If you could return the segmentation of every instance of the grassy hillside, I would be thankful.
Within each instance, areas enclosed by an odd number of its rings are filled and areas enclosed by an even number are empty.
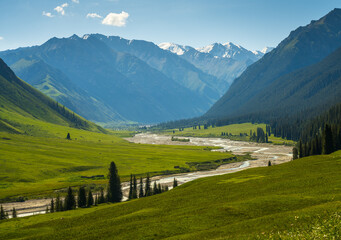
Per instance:
[[[251,169],[231,174],[200,179],[185,184],[171,191],[159,195],[117,204],[111,204],[85,209],[10,220],[1,223],[0,236],[3,239],[23,238],[28,239],[154,239],[267,239],[280,239],[289,239],[295,235],[297,239],[301,239],[298,234],[304,233],[307,239],[335,239],[340,235],[339,214],[341,210],[341,151],[328,155],[310,157],[275,166]]]
[[[0,59],[0,130],[10,130],[12,132],[16,132],[27,133],[29,122],[38,120],[59,125],[73,127],[92,131],[105,132],[105,130],[75,114],[40,92],[18,78],[15,75],[9,67]]]

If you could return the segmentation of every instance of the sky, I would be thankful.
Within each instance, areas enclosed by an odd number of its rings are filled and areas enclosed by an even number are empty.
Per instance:
[[[311,20],[317,20],[335,8],[341,8],[341,0],[0,0],[0,51],[41,44],[53,37],[68,37],[74,34],[81,36],[90,33],[100,33],[106,35],[120,36],[127,39],[138,39],[150,41],[156,43],[169,42],[196,47],[201,47],[217,42],[221,43],[230,42],[240,45],[250,50],[260,50],[266,46],[275,47],[297,27],[309,24]]]

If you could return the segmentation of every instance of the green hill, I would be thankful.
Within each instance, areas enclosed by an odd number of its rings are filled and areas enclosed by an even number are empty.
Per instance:
[[[183,185],[163,194],[122,203],[103,205],[97,207],[11,220],[1,223],[0,234],[1,239],[114,239],[288,239],[338,239],[341,235],[340,217],[341,205],[341,151],[329,155],[309,157],[293,161],[285,164],[268,167],[250,169],[236,173],[196,180]]]
[[[3,131],[15,133],[24,133],[32,135],[39,134],[40,123],[50,123],[70,127],[93,131],[100,132],[105,132],[105,130],[88,121],[77,115],[43,94],[18,78],[16,76],[10,68],[0,58],[0,131]],[[38,124],[33,124],[35,122]]]

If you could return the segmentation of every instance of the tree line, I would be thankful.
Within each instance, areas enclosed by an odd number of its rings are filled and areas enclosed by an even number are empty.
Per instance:
[[[79,187],[76,197],[74,191],[71,187],[68,187],[66,196],[63,200],[58,193],[57,198],[52,198],[49,206],[46,207],[46,213],[58,212],[72,210],[77,208],[83,208],[95,206],[99,204],[111,202],[110,203],[120,202],[123,196],[122,192],[122,188],[119,175],[116,166],[114,162],[110,163],[108,178],[109,178],[108,183],[106,194],[105,195],[104,190],[105,189],[101,188],[100,193],[95,195],[95,197],[90,188],[88,191],[84,186]],[[138,186],[136,176],[131,174],[130,181],[129,195],[128,200],[145,197],[162,193],[169,190],[168,186],[164,186],[159,183],[157,184],[154,180],[154,187],[151,186],[151,180],[148,173],[145,182],[144,182],[142,177],[140,177],[140,182]],[[0,207],[0,220],[9,219],[9,214],[4,210],[2,204]],[[17,213],[15,208],[13,208],[12,213],[12,217],[15,218],[17,217]],[[173,183],[173,189],[179,185],[175,177]]]

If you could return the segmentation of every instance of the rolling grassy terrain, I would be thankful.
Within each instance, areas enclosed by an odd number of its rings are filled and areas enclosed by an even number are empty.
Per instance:
[[[205,130],[203,125],[201,125],[201,129],[186,128],[185,127],[183,131],[179,131],[179,129],[171,129],[162,131],[161,133],[164,133],[177,136],[192,137],[222,137],[220,133],[224,132],[230,133],[235,136],[227,137],[233,140],[239,140],[248,141],[250,136],[250,129],[252,132],[256,132],[258,127],[263,129],[265,133],[266,128],[266,124],[261,124],[243,123],[241,124],[234,124],[212,128],[211,126],[206,129]],[[269,137],[269,141],[275,144],[289,144],[293,145],[295,143],[292,141],[279,138],[272,135]],[[245,133],[249,136],[240,136],[239,137],[240,133]]]
[[[304,158],[284,164],[269,167],[255,168],[231,174],[200,179],[187,183],[168,192],[154,196],[116,204],[106,204],[88,209],[83,209],[3,221],[0,225],[0,239],[13,239],[17,238],[34,239],[160,239],[277,239],[291,239],[290,235],[300,239],[300,232],[304,233],[307,239],[336,239],[340,234],[340,223],[336,224],[340,218],[341,204],[341,150],[332,154]],[[316,222],[320,218],[323,228]],[[327,224],[332,224],[334,228],[330,228]],[[313,229],[309,233],[306,229]]]
[[[18,196],[32,196],[65,187],[86,184],[99,184],[107,182],[106,178],[98,179],[85,179],[80,176],[107,175],[109,163],[114,160],[117,165],[122,181],[128,180],[130,173],[145,175],[148,171],[154,175],[169,172],[180,172],[174,166],[195,170],[195,168],[185,164],[191,162],[206,162],[231,158],[232,154],[207,151],[202,147],[145,145],[129,143],[113,134],[103,134],[53,125],[47,127],[45,122],[44,131],[48,130],[58,137],[36,137],[4,133],[0,133],[0,180],[0,199]],[[65,140],[67,132],[70,132],[72,140]],[[129,132],[119,132],[115,135],[124,136]]]

